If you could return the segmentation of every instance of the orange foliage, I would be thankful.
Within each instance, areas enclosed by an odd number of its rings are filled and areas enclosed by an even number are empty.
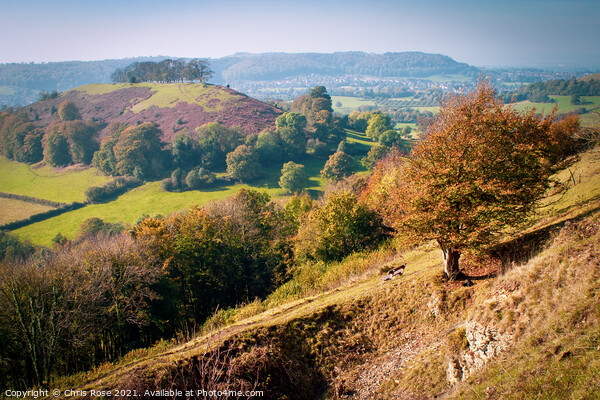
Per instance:
[[[549,176],[553,172],[548,157],[552,144],[550,132],[554,116],[542,117],[533,112],[521,114],[506,106],[498,99],[490,83],[482,80],[475,92],[450,97],[443,102],[439,115],[428,125],[423,139],[406,160],[398,155],[389,157],[377,167],[363,197],[380,211],[404,236],[412,241],[436,240],[444,252],[451,250],[459,256],[463,251],[476,250],[485,247],[506,227],[522,222],[549,185]]]

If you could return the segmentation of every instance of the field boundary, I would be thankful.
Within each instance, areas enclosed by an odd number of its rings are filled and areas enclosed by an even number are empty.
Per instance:
[[[68,203],[63,203],[29,196],[10,193],[0,192],[0,198],[4,198],[9,199],[18,200],[35,204],[43,205],[52,207],[56,208],[60,208],[69,205]]]
[[[85,202],[75,202],[68,204],[62,203],[58,203],[60,206],[44,212],[32,215],[28,218],[17,221],[11,222],[0,226],[0,230],[12,231],[26,226],[35,223],[39,222],[55,217],[64,213],[79,209],[89,204]],[[10,198],[11,197],[1,196],[0,197]],[[7,193],[2,193],[3,195]]]

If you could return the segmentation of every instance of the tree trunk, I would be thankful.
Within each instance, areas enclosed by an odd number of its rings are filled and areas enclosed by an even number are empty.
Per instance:
[[[460,252],[454,249],[450,248],[451,249],[443,249],[444,261],[444,271],[449,279],[450,280],[454,280],[457,278],[460,271],[459,268],[459,261],[461,254]]]

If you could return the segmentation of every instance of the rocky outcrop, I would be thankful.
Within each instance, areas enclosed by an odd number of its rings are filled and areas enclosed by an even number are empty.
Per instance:
[[[465,324],[465,335],[468,345],[466,349],[453,357],[448,363],[447,372],[447,379],[449,384],[453,385],[468,378],[473,373],[483,368],[489,360],[508,349],[511,341],[510,335],[501,333],[494,327],[488,326],[484,326],[475,321],[470,321]]]

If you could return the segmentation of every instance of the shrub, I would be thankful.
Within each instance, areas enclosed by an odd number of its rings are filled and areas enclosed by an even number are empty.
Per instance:
[[[161,186],[162,190],[169,192],[175,191],[178,189],[177,188],[175,184],[171,178],[166,178],[162,180],[161,181]]]
[[[185,181],[188,188],[193,189],[199,189],[210,185],[214,183],[216,179],[216,177],[214,173],[201,167],[191,170],[186,176]]]
[[[361,159],[361,163],[368,169],[372,170],[378,162],[384,158],[389,153],[391,149],[387,146],[383,145],[374,145],[369,151],[367,155]]]
[[[117,234],[121,232],[125,229],[122,223],[114,223],[106,222],[101,219],[97,217],[92,217],[85,220],[80,226],[78,232],[78,238],[82,238],[87,237],[101,235],[111,236]]]
[[[328,149],[327,144],[323,142],[318,139],[309,139],[307,143],[307,148],[312,150],[312,153],[314,157],[320,158],[322,157],[326,157],[328,153]]]
[[[87,202],[97,202],[109,199],[124,193],[131,188],[139,186],[142,182],[141,180],[135,177],[116,177],[113,181],[109,182],[102,186],[88,188],[85,192],[85,198]]]

